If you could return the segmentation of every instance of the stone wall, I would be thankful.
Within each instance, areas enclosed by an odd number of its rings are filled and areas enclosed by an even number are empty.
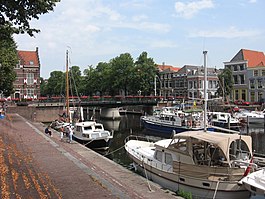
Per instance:
[[[63,110],[63,108],[62,107],[50,106],[45,107],[31,106],[12,106],[7,108],[7,113],[16,113],[20,115],[29,120],[39,122],[50,122],[54,120],[59,118],[58,114],[62,114]]]

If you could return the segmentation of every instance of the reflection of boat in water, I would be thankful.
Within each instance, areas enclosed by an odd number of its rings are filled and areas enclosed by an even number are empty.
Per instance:
[[[109,148],[110,141],[111,141],[113,137],[113,133],[104,129],[103,125],[101,123],[97,123],[93,121],[88,121],[84,122],[79,122],[74,124],[74,130],[73,137],[80,142],[90,148],[97,149],[103,149],[105,150]]]
[[[119,129],[121,120],[101,120],[101,122],[104,126],[106,130],[107,129],[111,131],[111,130],[116,131],[120,130]]]

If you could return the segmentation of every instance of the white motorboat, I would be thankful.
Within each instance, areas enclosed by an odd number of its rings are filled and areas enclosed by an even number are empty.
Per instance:
[[[135,164],[135,168],[144,173],[147,178],[173,191],[183,190],[187,192],[191,192],[192,196],[196,198],[249,198],[250,192],[243,186],[238,183],[242,178],[245,173],[248,166],[252,164],[250,160],[252,156],[252,141],[250,136],[245,136],[236,134],[196,131],[189,131],[176,134],[172,139],[166,139],[155,142],[144,141],[138,137],[128,137],[125,142],[125,148],[129,156]]]
[[[250,174],[244,178],[242,179],[242,183],[244,184],[247,189],[255,195],[260,195],[265,196],[265,167],[257,171]]]
[[[109,145],[113,137],[113,132],[108,131],[104,129],[103,124],[92,121],[86,121],[84,122],[79,122],[74,124],[73,137],[78,141],[90,148],[95,149],[101,149],[105,150],[109,148]]]
[[[239,119],[238,119],[234,117],[229,113],[223,112],[207,112],[208,116],[208,121],[210,126],[211,125],[217,127],[225,128],[226,129],[230,129],[235,131],[239,131],[240,129],[240,123]]]
[[[255,111],[249,111],[244,109],[240,109],[238,113],[237,111],[235,114],[235,117],[241,120],[246,123],[253,124],[264,124],[264,113]]]

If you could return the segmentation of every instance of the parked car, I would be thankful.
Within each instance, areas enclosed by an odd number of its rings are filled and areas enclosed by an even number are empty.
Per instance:
[[[238,100],[233,103],[236,105],[242,105],[249,106],[250,104],[250,102],[242,100]]]

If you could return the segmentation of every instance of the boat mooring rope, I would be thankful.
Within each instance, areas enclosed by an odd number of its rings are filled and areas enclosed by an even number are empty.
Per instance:
[[[106,156],[114,153],[120,150],[126,146],[124,145],[119,148],[111,152],[104,155],[102,156]]]
[[[214,194],[213,199],[215,199],[217,191],[219,184],[220,181],[218,179],[217,183]]]

